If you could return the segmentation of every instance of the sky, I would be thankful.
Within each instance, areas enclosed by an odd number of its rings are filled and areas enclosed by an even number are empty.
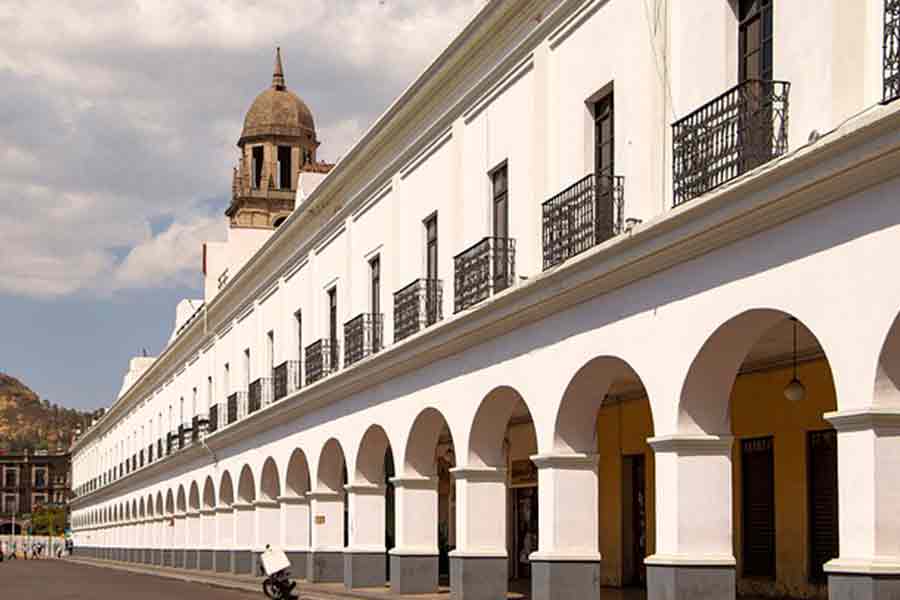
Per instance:
[[[485,0],[81,0],[46,2],[2,0],[0,10],[0,371],[19,378],[45,399],[67,407],[89,409],[110,405],[118,393],[129,358],[143,351],[157,356],[171,333],[178,300],[202,297],[201,242],[224,238],[227,205],[243,117],[256,95],[270,85],[275,46],[281,46],[287,86],[303,98],[313,112],[321,142],[318,159],[335,162],[434,58],[477,11]]]

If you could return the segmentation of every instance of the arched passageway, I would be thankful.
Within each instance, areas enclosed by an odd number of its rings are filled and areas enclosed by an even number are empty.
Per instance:
[[[216,542],[213,554],[214,568],[216,572],[230,572],[232,568],[232,551],[234,544],[234,490],[231,475],[226,470],[222,475],[219,483],[218,500],[215,510],[215,520]]]
[[[307,563],[307,580],[311,582],[342,582],[344,578],[344,552],[347,542],[347,517],[344,486],[347,481],[347,470],[344,452],[339,442],[334,438],[330,438],[322,448],[317,466],[315,488],[309,493],[310,503],[310,510],[313,516],[311,528],[311,545]]]
[[[291,572],[297,576],[305,577],[307,573],[307,558],[310,547],[310,522],[309,499],[307,495],[310,490],[310,475],[309,466],[305,453],[297,447],[293,452],[288,462],[285,478],[284,493],[281,499],[283,547],[291,563]]]
[[[203,488],[200,509],[200,537],[197,546],[197,568],[201,570],[214,570],[214,554],[216,542],[216,499],[214,483],[212,477],[207,476],[203,484]]]
[[[235,533],[232,554],[232,572],[238,574],[249,574],[254,572],[254,551],[256,544],[256,526],[255,503],[257,499],[256,492],[256,485],[253,473],[249,465],[244,465],[239,475],[237,498],[233,505],[235,525]]]
[[[704,587],[726,593],[805,597],[827,594],[824,564],[838,554],[837,435],[825,415],[838,407],[829,361],[815,335],[793,316],[779,310],[757,309],[740,313],[718,327],[707,339],[691,363],[680,394],[677,435],[654,440],[658,471],[667,475],[657,483],[659,505],[680,507],[659,521],[657,554],[649,560],[650,589],[667,584],[689,567],[674,565],[667,557],[705,556]],[[676,590],[676,598],[697,591]]]

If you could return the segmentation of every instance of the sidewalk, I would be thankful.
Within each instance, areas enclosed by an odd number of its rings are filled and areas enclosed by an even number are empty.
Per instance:
[[[194,570],[189,570],[84,558],[66,557],[62,559],[69,562],[175,579],[188,582],[244,591],[262,593],[262,578],[246,575],[236,575]],[[342,583],[324,584],[308,584],[301,580],[297,580],[295,593],[303,600],[449,600],[449,589],[442,587],[440,592],[435,594],[415,595],[392,594],[388,588],[373,588],[349,591],[345,589]],[[524,597],[519,594],[510,594],[509,599],[520,599]]]

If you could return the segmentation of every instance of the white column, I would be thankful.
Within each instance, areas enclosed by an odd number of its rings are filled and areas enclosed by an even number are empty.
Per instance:
[[[282,541],[282,532],[280,531],[281,511],[279,503],[273,500],[259,500],[254,503],[255,508],[256,526],[255,525],[256,535],[255,550],[261,552],[265,549],[266,545],[270,545],[274,548],[278,547],[283,548]]]
[[[838,463],[839,557],[826,563],[825,568],[829,575],[829,592],[849,597],[872,598],[893,598],[900,588],[900,474],[900,409],[892,407],[872,407],[867,409],[829,413],[825,415],[838,431]]]
[[[201,515],[199,511],[192,511],[187,514],[187,524],[184,548],[196,550],[201,547],[202,537],[202,526]]]
[[[198,547],[205,550],[214,550],[216,547],[216,509],[204,509],[200,511],[201,535]]]
[[[659,598],[677,600],[695,597],[732,599],[735,595],[735,562],[732,538],[732,437],[698,434],[678,434],[651,438],[647,441],[655,451],[656,511],[656,553],[646,559],[648,584],[648,597],[652,600]]]
[[[310,549],[314,552],[343,552],[344,546],[343,542],[344,534],[343,495],[336,492],[310,492],[308,496],[310,501],[310,508],[312,515],[311,542]]]
[[[232,507],[228,506],[219,506],[215,508],[216,540],[216,549],[223,551],[230,551],[233,545],[234,523],[234,516]]]
[[[298,496],[283,496],[278,498],[281,509],[281,543],[286,552],[305,552],[309,551],[310,535],[310,521],[309,502],[307,498]]]
[[[234,511],[234,545],[235,549],[244,550],[250,550],[254,547],[255,541],[255,517],[253,505],[248,503],[236,503],[233,505]]]
[[[439,580],[439,554],[437,528],[438,522],[438,479],[434,477],[397,477],[390,479],[394,486],[395,502],[395,522],[396,546],[390,551],[391,571],[391,591],[397,594],[421,594],[437,592]]]
[[[386,515],[385,514],[385,487],[380,485],[366,484],[345,485],[345,489],[348,493],[348,519],[349,523],[348,540],[348,546],[344,552],[374,552],[385,553],[386,549],[384,544]]]

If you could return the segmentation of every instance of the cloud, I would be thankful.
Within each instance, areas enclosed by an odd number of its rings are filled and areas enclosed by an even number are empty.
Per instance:
[[[38,297],[114,293],[121,289],[198,284],[199,242],[206,236],[221,235],[242,119],[253,98],[270,84],[273,46],[282,45],[288,86],[303,97],[315,113],[324,160],[340,157],[483,4],[482,0],[276,0],[268,2],[185,0],[87,0],[48,3],[8,0],[0,4],[0,140],[0,293]],[[153,233],[150,223],[171,223],[164,231]]]

